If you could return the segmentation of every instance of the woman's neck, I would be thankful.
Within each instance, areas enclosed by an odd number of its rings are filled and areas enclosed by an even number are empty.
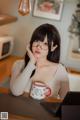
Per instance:
[[[38,59],[36,65],[37,67],[41,67],[47,64],[48,60],[46,59]]]

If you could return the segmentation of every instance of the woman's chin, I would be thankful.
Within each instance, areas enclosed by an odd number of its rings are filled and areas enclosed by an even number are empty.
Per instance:
[[[40,55],[34,55],[36,59],[39,59],[40,57]]]

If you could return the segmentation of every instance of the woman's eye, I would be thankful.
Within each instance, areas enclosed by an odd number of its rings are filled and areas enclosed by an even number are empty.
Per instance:
[[[44,43],[44,45],[48,46],[48,43]]]

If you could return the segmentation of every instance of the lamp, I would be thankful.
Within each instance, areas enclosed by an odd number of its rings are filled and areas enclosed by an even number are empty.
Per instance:
[[[19,0],[18,13],[19,11],[20,15],[25,16],[23,15],[28,15],[30,12],[30,1],[28,0]]]

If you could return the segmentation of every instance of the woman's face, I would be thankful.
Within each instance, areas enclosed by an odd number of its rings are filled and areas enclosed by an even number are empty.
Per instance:
[[[34,55],[36,59],[43,58],[47,58],[48,52],[48,45],[47,36],[45,36],[45,38],[43,42],[41,41],[34,41],[32,45],[32,49],[33,55]]]

